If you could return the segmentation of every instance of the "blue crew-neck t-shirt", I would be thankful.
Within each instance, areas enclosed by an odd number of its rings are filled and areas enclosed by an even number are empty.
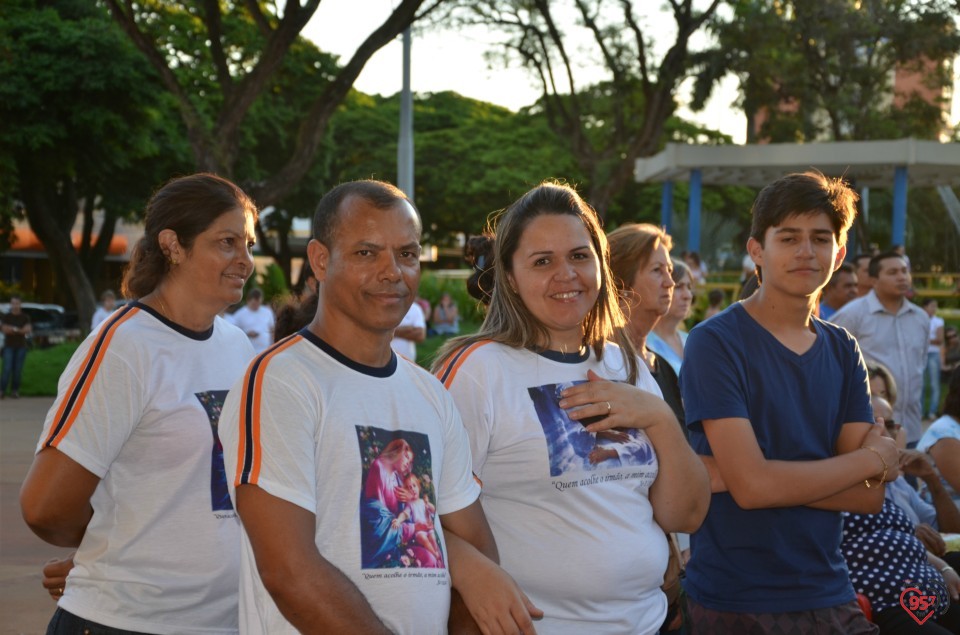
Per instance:
[[[698,454],[712,455],[701,421],[707,419],[748,418],[766,459],[808,461],[832,457],[843,424],[873,421],[866,367],[855,339],[845,330],[815,318],[811,320],[817,339],[810,349],[799,355],[784,346],[740,305],[736,304],[692,330],[687,341],[681,384],[691,445]],[[691,536],[692,559],[687,568],[685,587],[690,597],[706,608],[727,612],[776,613],[833,607],[853,600],[855,596],[841,550],[842,514],[803,506],[742,510],[728,492],[714,494],[703,526]]]

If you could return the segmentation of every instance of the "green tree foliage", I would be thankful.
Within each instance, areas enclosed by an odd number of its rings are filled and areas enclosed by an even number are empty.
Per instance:
[[[740,81],[740,102],[750,122],[762,112],[767,118],[760,132],[748,128],[748,141],[764,138],[777,143],[818,139],[843,140],[889,139],[906,137],[935,138],[943,131],[942,101],[932,103],[916,93],[898,95],[905,103],[891,99],[893,72],[899,68],[923,73],[925,87],[933,91],[948,88],[952,79],[946,62],[960,53],[960,38],[954,23],[955,11],[943,0],[736,0],[733,4],[733,19],[714,18],[710,26],[717,39],[716,47],[695,57],[702,70],[696,85],[697,104],[705,101],[717,80],[732,71]]]
[[[676,109],[675,92],[689,70],[689,40],[715,11],[719,0],[700,3],[704,9],[695,9],[693,0],[670,0],[668,7],[675,26],[672,43],[662,56],[655,55],[645,12],[651,10],[651,4],[624,0],[571,0],[567,3],[545,0],[467,0],[458,4],[460,19],[469,24],[480,24],[499,29],[505,34],[503,61],[524,64],[543,92],[536,108],[544,113],[553,132],[568,145],[581,173],[586,176],[585,194],[605,218],[614,199],[632,182],[635,159],[653,154],[663,147],[665,125]],[[578,76],[583,70],[582,55],[608,75],[602,83],[579,81]]]
[[[423,216],[426,241],[446,245],[454,233],[476,234],[482,231],[491,212],[503,208],[532,186],[547,178],[557,178],[576,183],[581,180],[578,168],[567,147],[552,134],[541,114],[513,113],[503,108],[463,97],[452,91],[417,96],[414,103],[415,151],[415,201]],[[354,94],[333,122],[331,144],[336,150],[330,161],[330,172],[338,181],[362,178],[393,179],[396,172],[399,107],[399,96],[385,97]]]
[[[740,83],[740,103],[749,121],[765,120],[759,131],[748,124],[748,141],[766,139],[776,142],[867,140],[911,137],[936,139],[945,132],[943,101],[916,93],[901,93],[892,98],[894,72],[898,69],[919,73],[929,94],[948,94],[951,78],[948,64],[960,51],[956,4],[941,0],[735,0],[732,20],[713,19],[710,27],[717,39],[717,47],[695,58],[702,70],[695,89],[696,102],[704,102],[717,79],[732,71]],[[960,236],[941,228],[951,227],[945,207],[934,190],[916,188],[909,193],[907,247],[915,264],[924,269],[936,266],[956,268]],[[871,190],[869,222],[861,215],[854,230],[862,249],[867,242],[890,247],[891,191]]]
[[[315,12],[321,0],[286,0],[282,5],[254,0],[243,2],[196,2],[172,0],[104,0],[112,15],[156,70],[168,92],[174,96],[192,148],[196,167],[238,179],[261,205],[275,205],[283,201],[311,169],[331,116],[344,99],[369,58],[415,21],[420,10],[428,13],[438,0],[401,0],[377,29],[373,31],[343,66],[324,69],[320,89],[298,113],[298,124],[280,166],[264,173],[264,179],[245,181],[237,171],[244,140],[250,133],[252,110],[263,97],[283,82],[276,75],[297,64],[284,64],[292,48],[303,45],[300,33]]]
[[[42,3],[22,0],[6,2],[0,20],[0,160],[3,170],[0,185],[5,214],[21,209],[44,245],[57,273],[59,295],[73,299],[84,324],[91,318],[96,305],[92,280],[96,280],[118,219],[137,215],[156,183],[186,166],[186,144],[169,118],[170,104],[149,67],[104,13],[89,3],[69,0]],[[79,251],[72,245],[71,230],[80,214],[83,218],[82,240]],[[93,210],[103,211],[103,221],[95,238]]]

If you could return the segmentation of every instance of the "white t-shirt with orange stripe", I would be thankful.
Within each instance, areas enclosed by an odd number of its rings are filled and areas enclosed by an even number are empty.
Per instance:
[[[592,353],[547,356],[486,341],[451,357],[438,374],[453,396],[469,434],[475,472],[483,484],[482,503],[497,542],[501,564],[546,616],[536,624],[538,632],[563,635],[656,633],[665,617],[667,604],[660,589],[669,554],[664,534],[654,522],[647,494],[658,473],[657,455],[645,432],[630,429],[624,437],[599,438],[565,415],[557,404],[560,391],[576,382],[586,381],[588,369],[608,379],[625,380],[621,349],[609,343],[600,362]],[[641,361],[638,387],[659,395],[661,391]]]
[[[112,313],[79,347],[61,377],[56,400],[47,417],[37,451],[52,445],[101,479],[91,499],[94,512],[78,551],[59,606],[75,615],[116,628],[149,633],[212,634],[237,633],[237,588],[239,576],[239,524],[228,495],[217,431],[220,410],[227,391],[255,353],[244,333],[218,317],[209,332],[197,333],[184,330],[137,302]]]
[[[429,530],[399,521],[391,525],[404,509],[395,488],[410,488],[409,476],[416,477],[421,499],[435,506],[437,516],[452,513],[473,504],[480,492],[470,470],[469,441],[451,398],[434,377],[416,365],[395,355],[386,367],[374,368],[353,362],[305,329],[273,346],[254,360],[244,377],[231,392],[222,412],[221,434],[232,494],[239,484],[255,484],[272,495],[302,507],[317,517],[315,542],[320,554],[348,577],[360,589],[379,618],[395,633],[416,635],[446,632],[451,588],[440,519]],[[279,611],[260,579],[249,539],[243,534],[240,606],[240,633],[296,633]],[[431,554],[430,530],[440,552],[437,559]],[[316,602],[324,602],[325,589],[316,588]]]

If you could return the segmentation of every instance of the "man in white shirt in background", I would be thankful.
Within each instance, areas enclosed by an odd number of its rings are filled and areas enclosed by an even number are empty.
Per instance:
[[[426,337],[426,320],[422,308],[414,302],[394,332],[391,348],[399,355],[411,361],[416,362],[416,344],[424,341]]]
[[[926,298],[921,306],[930,318],[929,343],[926,364],[924,372],[924,393],[928,392],[929,385],[929,398],[924,411],[924,420],[932,421],[937,416],[940,402],[940,388],[941,378],[940,374],[941,354],[941,348],[944,342],[944,330],[945,324],[944,319],[936,315],[938,304],[936,298]]]
[[[230,321],[244,332],[248,337],[257,353],[261,352],[273,343],[273,338],[275,319],[273,312],[268,306],[263,305],[263,295],[261,289],[252,289],[248,294],[246,305],[235,312]]]
[[[874,288],[866,295],[848,303],[831,317],[831,322],[846,329],[857,339],[864,357],[884,364],[892,373],[896,383],[898,395],[894,410],[895,419],[907,432],[908,447],[915,447],[922,434],[921,413],[924,368],[926,364],[929,344],[929,317],[924,310],[906,298],[912,287],[912,279],[908,265],[902,256],[894,252],[887,252],[871,258],[868,274],[874,279]]]

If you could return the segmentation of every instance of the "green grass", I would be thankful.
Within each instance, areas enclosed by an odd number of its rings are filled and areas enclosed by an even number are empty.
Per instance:
[[[79,342],[70,342],[42,349],[33,349],[28,352],[25,363],[20,392],[22,396],[56,396],[58,381],[70,358],[79,345]],[[440,347],[450,337],[440,336],[430,336],[417,347],[418,363],[428,369]],[[470,333],[476,331],[480,324],[475,323],[462,323],[461,333]]]
[[[425,341],[417,345],[417,363],[428,370],[433,362],[440,347],[452,336],[428,336]],[[460,334],[463,335],[476,332],[479,328],[479,323],[469,322],[461,322],[460,327]]]
[[[57,383],[70,358],[79,345],[79,342],[69,342],[47,348],[30,350],[27,354],[24,367],[20,393],[24,396],[55,396],[57,392]]]

